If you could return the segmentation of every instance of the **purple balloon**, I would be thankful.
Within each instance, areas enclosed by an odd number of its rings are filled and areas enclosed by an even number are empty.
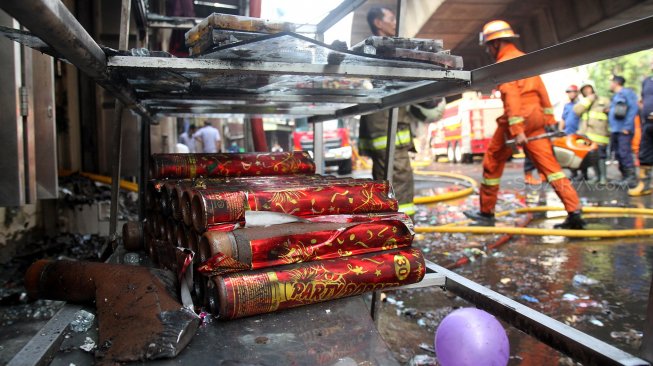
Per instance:
[[[451,313],[442,320],[436,332],[435,339],[435,347],[438,360],[442,366],[505,366],[508,362],[510,352],[508,339],[505,330],[494,316],[482,310],[474,308],[462,308]]]

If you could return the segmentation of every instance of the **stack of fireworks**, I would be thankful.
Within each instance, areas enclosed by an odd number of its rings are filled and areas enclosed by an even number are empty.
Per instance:
[[[314,164],[306,152],[291,153],[183,155],[154,155],[151,163],[153,179],[148,186],[147,198],[149,211],[146,223],[146,242],[153,261],[160,266],[177,272],[187,283],[194,301],[208,307],[222,318],[234,318],[278,310],[418,282],[425,273],[424,261],[419,250],[410,248],[413,237],[412,222],[408,216],[397,212],[397,203],[389,182],[316,175]]]

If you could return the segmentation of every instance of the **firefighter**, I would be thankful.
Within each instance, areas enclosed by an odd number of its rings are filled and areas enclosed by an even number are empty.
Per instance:
[[[599,149],[599,159],[597,163],[594,167],[595,173],[598,177],[598,183],[602,185],[607,184],[607,170],[606,166],[607,152],[607,148],[610,141],[610,134],[607,113],[610,107],[610,100],[606,97],[601,97],[596,94],[593,86],[586,82],[581,88],[581,99],[573,106],[573,112],[580,117],[580,125],[578,133],[586,136],[598,145]]]
[[[581,206],[577,193],[554,157],[550,140],[546,139],[537,139],[529,142],[527,138],[545,134],[548,125],[554,125],[553,109],[543,82],[539,76],[528,78],[501,84],[499,88],[504,106],[504,114],[497,119],[498,125],[485,154],[483,164],[483,177],[480,189],[480,211],[465,211],[465,215],[475,221],[476,225],[494,226],[495,220],[494,213],[501,176],[506,162],[512,154],[512,150],[506,143],[507,139],[514,138],[517,145],[522,146],[539,171],[545,175],[547,180],[563,203],[568,214],[564,222],[555,225],[556,228],[569,229],[584,229],[585,223],[581,216]],[[498,63],[524,55],[513,43],[518,37],[506,21],[495,20],[486,24],[480,35],[481,45],[485,46],[487,51]]]
[[[415,212],[415,207],[413,203],[414,193],[414,180],[408,152],[416,152],[410,127],[411,123],[437,119],[441,114],[445,104],[437,100],[399,108],[397,134],[395,142],[395,149],[393,176],[393,186],[399,205],[399,211],[412,216]],[[359,134],[359,151],[361,155],[370,156],[373,162],[372,174],[374,179],[385,179],[385,162],[389,116],[388,111],[384,111],[362,116],[360,121]],[[367,20],[373,35],[392,37],[396,35],[396,19],[394,14],[391,10],[381,7],[374,7],[368,12]]]

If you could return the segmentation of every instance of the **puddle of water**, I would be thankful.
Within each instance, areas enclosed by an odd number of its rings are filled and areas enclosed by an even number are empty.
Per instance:
[[[497,237],[491,236],[469,236],[461,234],[430,234],[417,236],[414,245],[424,250],[427,258],[441,265],[454,262],[462,256],[469,255],[475,260],[454,270],[462,275],[590,335],[632,354],[638,353],[651,282],[653,259],[653,245],[649,238],[599,239],[569,239],[557,237],[516,237],[493,252],[470,255],[470,248],[482,249]],[[441,319],[454,309],[473,305],[438,289],[389,292],[391,300],[383,304],[378,328],[399,360],[406,363],[415,354],[433,354],[418,345],[423,343],[433,347],[434,333]],[[510,365],[572,365],[574,361],[515,328],[505,325],[511,345]],[[461,220],[462,210],[475,206],[478,197],[471,197],[458,202],[422,207],[416,216],[416,225],[432,225]],[[614,229],[652,227],[653,220],[639,217],[590,217],[586,220],[593,226]],[[513,195],[501,201],[503,207],[497,207],[497,211],[519,205],[513,202],[530,198]],[[549,228],[563,218],[535,221],[528,226]],[[517,218],[506,218],[508,223]]]

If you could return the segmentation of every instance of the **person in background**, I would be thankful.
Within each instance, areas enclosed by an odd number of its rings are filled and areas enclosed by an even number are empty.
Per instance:
[[[514,138],[516,144],[522,147],[540,172],[546,175],[547,180],[563,203],[568,214],[564,222],[555,225],[555,228],[568,229],[584,229],[586,225],[581,216],[581,204],[577,193],[569,180],[563,172],[553,153],[552,145],[550,139],[536,139],[528,142],[527,138],[545,134],[547,126],[556,124],[551,103],[542,79],[538,76],[504,83],[499,85],[504,111],[503,115],[497,118],[497,127],[483,159],[483,177],[480,188],[480,210],[476,211],[471,210],[463,212],[467,217],[473,220],[475,225],[493,226],[495,222],[495,210],[501,177],[507,160],[511,157],[513,150],[506,143],[507,139]],[[507,22],[495,19],[484,26],[480,36],[481,43],[496,62],[503,62],[524,55],[513,42],[518,37]]]
[[[580,118],[574,111],[574,106],[578,102],[579,88],[575,85],[571,85],[566,89],[566,93],[569,99],[569,101],[564,106],[562,114],[562,118],[564,122],[564,133],[568,135],[576,133],[579,127]]]
[[[229,147],[227,148],[227,152],[232,153],[237,153],[241,150],[240,149],[238,145],[237,142],[233,141]]]
[[[211,121],[206,121],[204,126],[198,130],[191,136],[202,144],[202,153],[215,153],[220,152],[221,148],[221,139],[220,132],[214,127],[212,125]]]
[[[413,202],[414,194],[414,182],[413,173],[410,162],[409,151],[415,151],[410,125],[413,120],[423,121],[432,120],[437,118],[439,99],[399,108],[397,134],[395,142],[396,147],[393,166],[393,186],[399,205],[399,211],[412,216],[415,212],[415,207]],[[359,129],[359,151],[361,155],[370,156],[373,163],[372,174],[373,178],[378,180],[385,179],[385,167],[388,125],[389,121],[389,111],[383,111],[366,115],[361,117]],[[367,14],[367,22],[373,34],[377,36],[395,37],[396,33],[396,20],[395,15],[391,10],[381,7],[372,7]]]
[[[279,143],[275,142],[272,147],[271,150],[271,152],[283,152],[283,148],[281,147]]]
[[[626,81],[622,76],[614,75],[611,81],[610,89],[614,94],[612,98],[608,116],[609,126],[611,133],[610,143],[611,147],[619,164],[619,169],[623,177],[621,184],[627,185],[631,189],[636,187],[637,181],[632,153],[632,140],[635,128],[634,123],[634,119],[638,112],[637,96],[632,89],[623,87]]]
[[[192,135],[196,132],[196,126],[193,124],[191,124],[186,132],[183,132],[179,137],[179,142],[187,147],[189,153],[194,153],[196,152],[195,145],[196,147],[195,140]]]
[[[641,105],[642,105],[640,117],[641,129],[641,137],[639,155],[638,154],[640,167],[637,186],[628,192],[630,196],[635,196],[650,195],[653,191],[651,188],[651,176],[653,168],[653,60],[650,66],[652,75],[644,79],[641,90]]]
[[[610,141],[610,133],[608,125],[608,117],[607,112],[609,111],[610,101],[607,97],[601,97],[596,94],[594,88],[591,84],[587,83],[581,86],[581,99],[573,106],[573,113],[580,118],[580,125],[578,133],[586,136],[598,145],[599,151],[599,159],[593,168],[599,184],[603,185],[607,183],[607,170],[606,166],[607,154],[607,148]]]

